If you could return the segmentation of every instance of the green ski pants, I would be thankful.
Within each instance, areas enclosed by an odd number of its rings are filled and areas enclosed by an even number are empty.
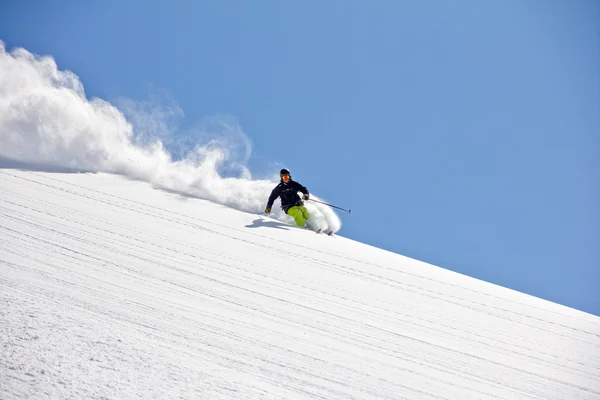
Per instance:
[[[297,226],[302,227],[304,227],[306,222],[310,217],[310,215],[308,211],[305,206],[301,205],[303,206],[294,206],[288,209],[287,214],[293,217]]]

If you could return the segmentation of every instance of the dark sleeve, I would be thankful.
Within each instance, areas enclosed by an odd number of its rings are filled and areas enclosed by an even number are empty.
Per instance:
[[[299,183],[294,181],[295,185],[296,183],[297,190],[303,193],[304,194],[308,195],[309,193],[308,189],[304,186]]]
[[[280,187],[278,184],[272,191],[267,203],[267,208],[271,208],[276,198],[279,196],[280,192]]]

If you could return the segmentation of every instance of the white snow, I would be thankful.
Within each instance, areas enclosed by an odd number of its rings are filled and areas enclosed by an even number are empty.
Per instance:
[[[329,237],[206,201],[152,188],[148,183],[108,174],[49,173],[4,169],[0,171],[0,399],[371,399],[600,399],[600,318],[340,237]]]

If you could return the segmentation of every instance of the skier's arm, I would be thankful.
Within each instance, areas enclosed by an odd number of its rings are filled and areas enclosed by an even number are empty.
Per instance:
[[[304,194],[303,198],[304,200],[308,200],[310,194],[307,188],[299,183],[297,182],[295,182],[297,187],[297,190]]]
[[[268,200],[266,209],[270,209],[271,208],[275,200],[279,195],[280,194],[280,190],[279,186],[278,186],[274,188]]]

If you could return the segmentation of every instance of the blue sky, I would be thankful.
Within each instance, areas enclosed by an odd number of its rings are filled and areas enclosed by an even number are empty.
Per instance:
[[[257,177],[286,166],[314,193],[339,206],[353,209],[352,215],[344,215],[341,235],[600,316],[600,3],[592,0],[423,1],[419,2],[389,1],[167,1],[141,0],[91,2],[26,0],[5,3],[0,14],[0,37],[9,50],[16,47],[55,57],[60,69],[70,69],[79,76],[88,94],[111,101],[124,97],[140,100],[165,92],[186,113],[181,127],[192,126],[207,115],[233,115],[254,144],[249,166]]]

